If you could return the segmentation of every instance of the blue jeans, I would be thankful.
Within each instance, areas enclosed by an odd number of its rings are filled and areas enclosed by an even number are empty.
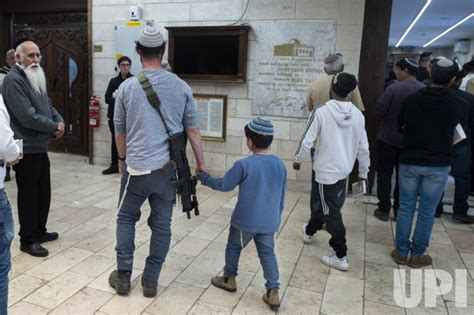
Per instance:
[[[11,267],[11,258],[10,247],[14,234],[14,226],[11,207],[4,189],[0,187],[0,315],[7,315],[8,297],[8,274]]]
[[[175,199],[175,188],[169,183],[175,179],[175,171],[170,169],[166,170],[164,168],[159,170],[154,171],[150,174],[138,176],[130,176],[126,171],[122,177],[122,182],[120,196],[120,201],[117,222],[117,230],[116,234],[117,240],[116,250],[117,254],[117,269],[124,271],[132,271],[133,267],[133,256],[135,248],[134,240],[135,238],[135,226],[141,215],[140,208],[147,198],[151,208],[151,212],[148,220],[148,224],[151,230],[150,248],[143,273],[143,278],[149,282],[156,283],[170,246],[171,234],[171,227],[172,210]]]
[[[449,167],[430,167],[402,164],[400,164],[399,174],[400,196],[400,206],[397,217],[396,236],[396,248],[399,254],[403,255],[407,255],[410,250],[412,258],[419,258],[424,255],[426,248],[428,247],[434,221],[434,215],[436,207],[439,202],[447,180],[449,171]],[[417,221],[411,244],[409,239],[410,237],[413,219],[417,201],[418,193],[420,198]]]
[[[279,289],[279,273],[278,266],[274,249],[274,243],[275,233],[251,233],[242,231],[230,226],[225,258],[224,276],[228,277],[237,276],[238,266],[240,255],[243,248],[253,239],[255,243],[263,270],[263,274],[266,281],[265,285],[267,289]]]

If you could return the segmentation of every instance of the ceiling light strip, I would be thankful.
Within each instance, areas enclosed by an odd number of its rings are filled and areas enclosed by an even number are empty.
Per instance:
[[[448,33],[471,18],[474,17],[474,12],[473,12],[447,29],[437,36],[422,46],[425,47],[426,47],[430,45],[434,42]]]
[[[431,4],[432,0],[426,0],[426,2],[422,9],[420,11],[415,18],[411,23],[404,33],[395,46],[395,47],[399,47],[400,45],[419,19],[423,14],[430,4]]]

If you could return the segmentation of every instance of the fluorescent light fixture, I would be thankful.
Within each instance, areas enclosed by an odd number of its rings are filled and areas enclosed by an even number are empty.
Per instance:
[[[408,27],[404,33],[395,46],[395,47],[399,47],[400,45],[419,19],[423,14],[430,4],[431,4],[432,0],[426,0],[426,2],[422,9],[420,11],[415,18]]]
[[[448,33],[471,18],[474,17],[474,12],[473,12],[447,29],[437,36],[422,46],[425,47],[426,47],[430,45],[434,42]]]

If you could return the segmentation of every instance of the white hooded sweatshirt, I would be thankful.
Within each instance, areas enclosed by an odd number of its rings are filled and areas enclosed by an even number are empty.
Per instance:
[[[368,141],[365,126],[365,120],[363,114],[350,102],[331,100],[313,110],[309,118],[307,126],[296,152],[296,162],[301,163],[309,154],[311,147],[316,139],[315,153],[313,167],[315,174],[316,182],[323,184],[330,185],[347,177],[353,169],[356,157],[359,163],[359,178],[366,178],[369,170],[370,162]]]
[[[20,153],[20,149],[15,142],[13,136],[13,132],[10,127],[10,119],[7,111],[3,102],[3,99],[0,93],[0,161],[3,161],[3,166],[0,166],[0,189],[4,187],[4,180],[6,173],[6,163],[13,161],[17,159]]]

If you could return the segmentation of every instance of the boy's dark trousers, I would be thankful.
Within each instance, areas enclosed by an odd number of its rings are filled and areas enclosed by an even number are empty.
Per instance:
[[[318,187],[317,191],[319,203],[319,206],[312,210],[311,217],[306,228],[306,235],[314,235],[319,228],[325,223],[327,232],[331,235],[329,243],[339,258],[346,256],[347,252],[346,237],[345,239],[346,231],[342,220],[341,209],[345,201],[346,179],[342,179],[334,184],[328,185],[322,184],[315,181],[314,183]]]
[[[378,158],[377,163],[377,188],[378,208],[380,211],[388,216],[390,211],[391,205],[392,175],[395,168],[396,173],[396,178],[394,192],[394,201],[393,206],[394,210],[394,214],[396,217],[399,206],[399,192],[398,177],[400,148],[388,144],[381,141],[377,141],[377,154]]]

